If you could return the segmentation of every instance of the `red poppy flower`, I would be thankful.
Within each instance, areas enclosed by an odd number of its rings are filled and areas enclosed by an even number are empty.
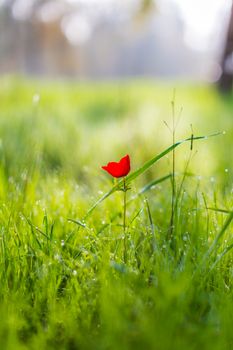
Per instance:
[[[117,178],[125,176],[130,172],[130,159],[129,155],[124,156],[119,162],[110,162],[106,165],[108,166],[102,166],[102,170],[103,169],[108,172],[112,176]]]

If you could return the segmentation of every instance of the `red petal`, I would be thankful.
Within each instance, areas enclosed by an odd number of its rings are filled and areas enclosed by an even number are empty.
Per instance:
[[[130,159],[129,155],[124,156],[119,162],[109,162],[107,166],[102,166],[102,170],[103,169],[108,172],[112,176],[117,178],[125,176],[129,173],[130,169]]]

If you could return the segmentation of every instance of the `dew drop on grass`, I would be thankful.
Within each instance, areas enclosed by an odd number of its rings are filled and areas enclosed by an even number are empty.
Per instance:
[[[37,93],[36,92],[33,96],[32,100],[33,104],[38,104],[40,101],[40,95]]]
[[[229,169],[227,168],[226,167],[224,171],[226,172],[224,173],[227,173],[229,172]]]
[[[8,180],[9,183],[13,184],[14,182],[14,181],[13,177],[10,176]]]
[[[21,178],[24,182],[25,181],[27,180],[27,173],[25,170],[23,173],[22,171]]]
[[[61,261],[61,255],[59,255],[58,253],[54,255],[54,259],[58,261]]]
[[[72,273],[74,277],[75,276],[77,275],[77,271],[75,270],[74,269]]]
[[[64,240],[61,240],[61,246],[63,247],[65,244]]]

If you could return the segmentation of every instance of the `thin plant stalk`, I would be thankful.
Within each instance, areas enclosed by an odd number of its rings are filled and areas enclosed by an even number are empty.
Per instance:
[[[171,248],[174,249],[175,249],[174,244],[174,223],[176,196],[176,190],[175,171],[175,149],[173,149],[172,152],[172,172],[171,176],[172,188],[171,209],[171,213],[169,231],[169,239],[171,242]],[[171,103],[172,107],[172,141],[174,145],[175,143],[176,130],[175,121],[175,104],[174,100],[175,98],[174,97]]]
[[[127,203],[126,198],[127,200],[126,195],[127,189],[125,177],[124,176],[123,183],[123,194],[124,192],[123,201],[123,224],[124,240],[124,261],[126,264],[127,260],[127,245],[126,228],[126,209]]]

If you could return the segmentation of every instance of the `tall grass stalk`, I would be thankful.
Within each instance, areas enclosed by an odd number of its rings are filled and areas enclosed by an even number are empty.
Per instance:
[[[124,241],[124,262],[127,263],[127,232],[126,219],[126,215],[127,203],[126,199],[127,191],[126,181],[124,177],[123,182],[123,223]]]

